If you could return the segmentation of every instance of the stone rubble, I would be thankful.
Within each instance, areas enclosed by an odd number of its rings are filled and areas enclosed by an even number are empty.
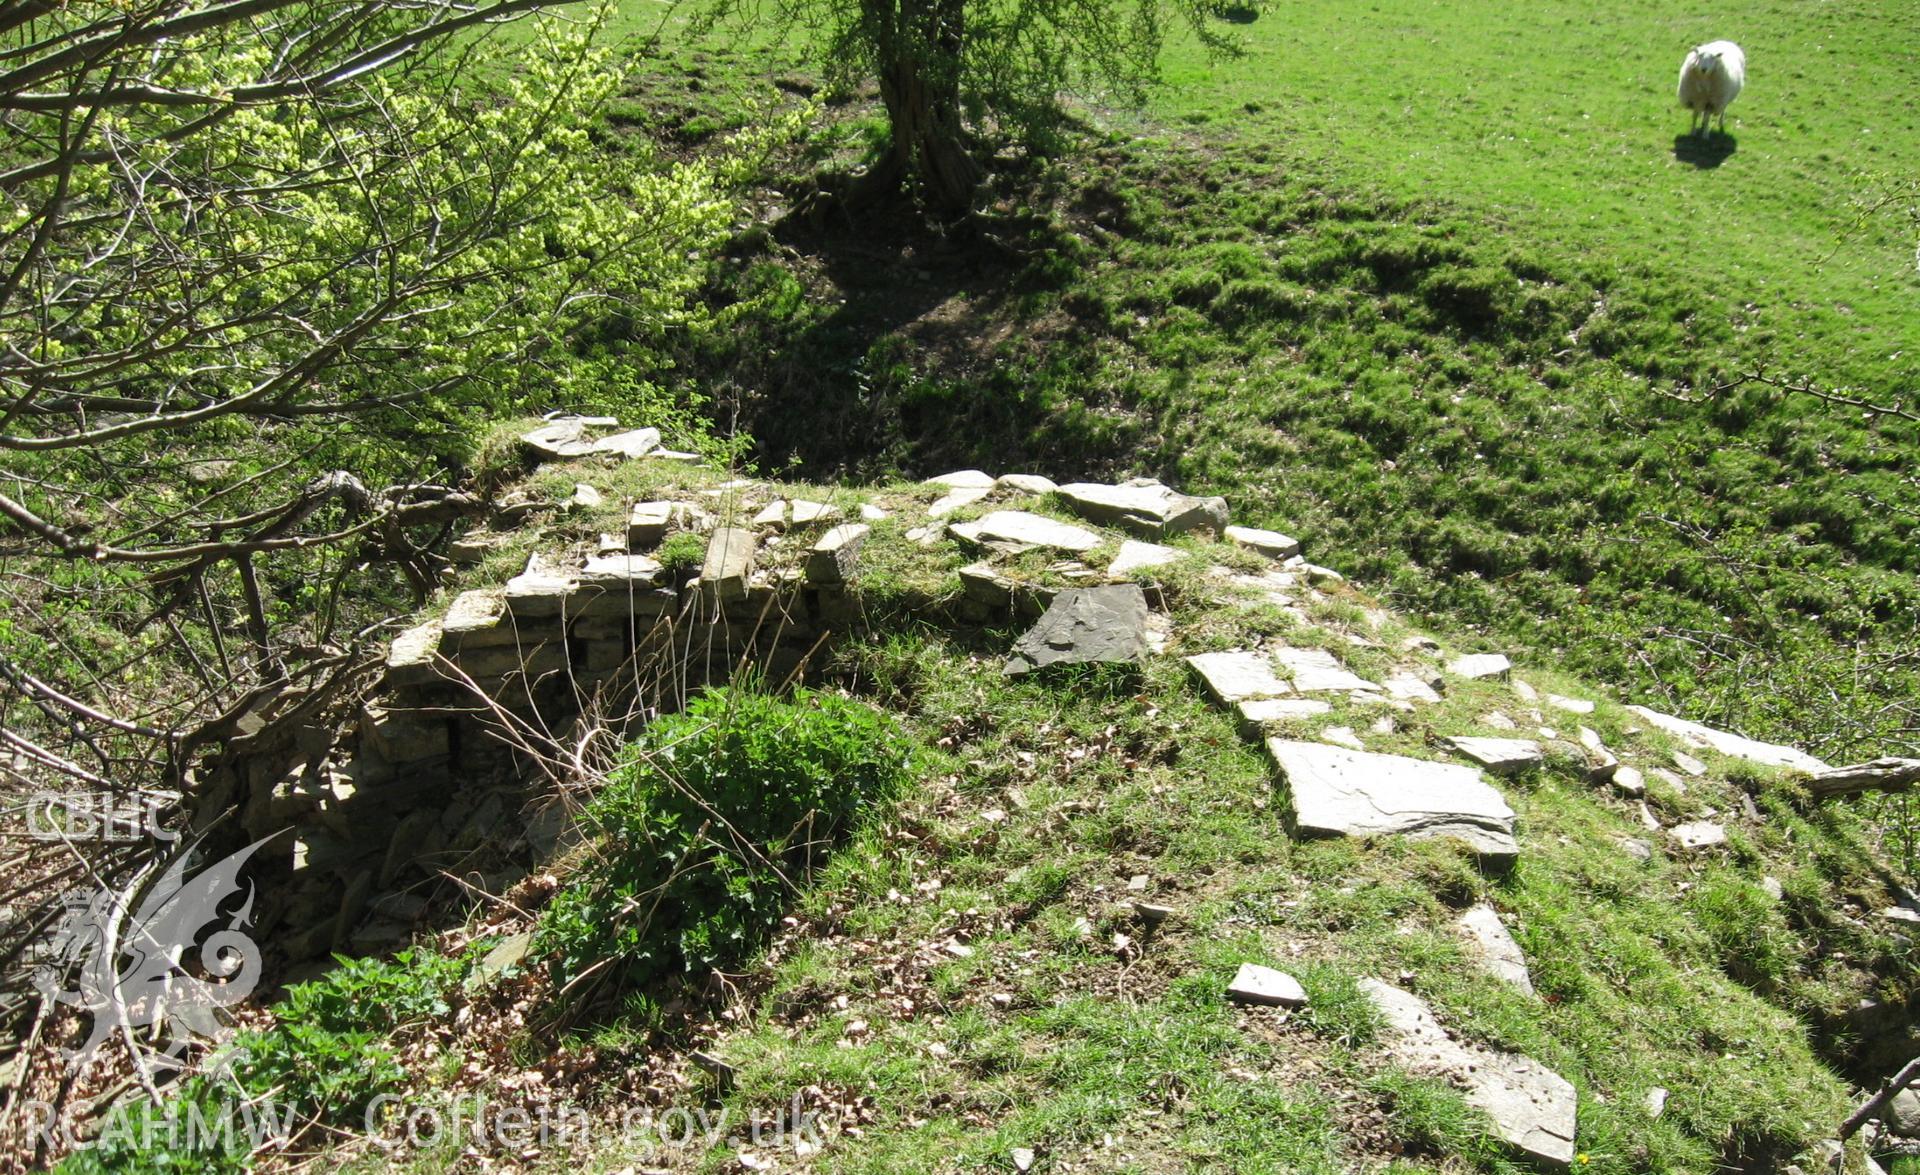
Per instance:
[[[1019,638],[1002,672],[1012,677],[1055,664],[1108,663],[1144,663],[1149,653],[1146,629],[1149,612],[1144,594],[1138,585],[1127,584],[1060,591],[1033,628]]]
[[[1266,743],[1291,800],[1294,827],[1300,835],[1368,837],[1398,834],[1415,838],[1446,837],[1461,840],[1491,865],[1509,865],[1518,855],[1513,812],[1498,792],[1484,782],[1477,768],[1275,738]]]
[[[1636,705],[1627,708],[1657,728],[1677,736],[1694,749],[1712,750],[1721,754],[1766,766],[1786,767],[1816,775],[1831,770],[1828,764],[1795,748],[1760,742]]]
[[[1181,494],[1154,480],[1142,479],[1116,486],[1076,483],[1058,487],[1055,492],[1067,506],[1082,517],[1101,524],[1115,526],[1138,537],[1153,539],[1203,528],[1219,532],[1227,526],[1228,514],[1224,498],[1199,498]]]
[[[1478,763],[1488,771],[1498,775],[1514,775],[1536,768],[1545,761],[1539,743],[1530,740],[1462,736],[1449,738],[1444,741],[1455,750]]]
[[[1476,960],[1483,970],[1530,996],[1534,991],[1524,954],[1492,907],[1483,903],[1471,907],[1455,922],[1472,946]]]
[[[1263,655],[1244,651],[1199,654],[1187,657],[1186,662],[1201,678],[1210,694],[1223,705],[1228,706],[1249,700],[1277,698],[1292,693],[1291,687],[1275,675],[1271,660]]]
[[[1510,675],[1512,664],[1505,654],[1470,654],[1459,657],[1448,663],[1447,671],[1455,676],[1470,680],[1491,678],[1504,680]]]
[[[1299,982],[1290,975],[1267,966],[1245,963],[1240,965],[1235,976],[1226,989],[1228,997],[1238,1002],[1265,1006],[1296,1007],[1307,1003],[1307,994]]]
[[[1498,1136],[1528,1158],[1561,1170],[1574,1162],[1578,1096],[1572,1084],[1532,1058],[1461,1043],[1448,1034],[1425,1001],[1412,993],[1371,978],[1360,980],[1360,986],[1382,1014],[1394,1039],[1389,1049],[1396,1061],[1415,1074],[1440,1078],[1460,1088],[1467,1104],[1487,1114]]]

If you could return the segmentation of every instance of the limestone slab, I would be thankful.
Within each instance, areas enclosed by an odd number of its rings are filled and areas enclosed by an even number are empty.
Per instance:
[[[1084,553],[1100,545],[1101,539],[1099,535],[1084,528],[1028,512],[1003,510],[990,512],[972,525],[971,533],[982,543],[1001,542],[1077,553]]]
[[[1028,474],[1009,474],[997,478],[994,484],[998,488],[1036,496],[1052,492],[1058,488],[1054,481],[1043,476]]]
[[[1498,1137],[1527,1156],[1557,1169],[1572,1164],[1577,1123],[1577,1093],[1572,1084],[1530,1057],[1463,1044],[1450,1036],[1422,998],[1369,977],[1358,984],[1382,1014],[1394,1039],[1390,1051],[1400,1064],[1415,1074],[1440,1078],[1460,1088],[1465,1102],[1489,1116]]]
[[[1829,765],[1796,748],[1762,742],[1655,711],[1642,706],[1629,706],[1630,710],[1658,728],[1677,736],[1695,749],[1709,749],[1728,756],[1763,765],[1793,768],[1810,773],[1817,773],[1830,770]]]
[[[386,683],[391,686],[417,684],[433,680],[437,677],[434,661],[442,636],[442,621],[435,619],[409,629],[396,636],[390,646],[386,664]]]
[[[661,449],[661,438],[658,429],[642,428],[614,434],[590,443],[589,452],[595,454],[610,455],[631,459],[647,456]]]
[[[1199,654],[1187,657],[1186,661],[1202,679],[1208,690],[1221,704],[1229,706],[1251,699],[1276,698],[1291,692],[1291,688],[1275,674],[1270,660],[1262,654],[1242,651]]]
[[[1038,622],[1018,640],[1002,671],[1011,676],[1055,664],[1142,662],[1149,654],[1146,628],[1149,615],[1144,593],[1138,585],[1126,584],[1059,591]]]
[[[1441,702],[1441,696],[1428,681],[1413,673],[1403,672],[1391,675],[1383,681],[1382,686],[1389,695],[1406,701],[1433,704]]]
[[[1676,825],[1667,831],[1681,849],[1695,851],[1724,844],[1727,838],[1723,825],[1709,821],[1699,821]]]
[[[726,602],[745,599],[747,594],[747,580],[753,566],[757,542],[753,531],[738,527],[719,527],[710,536],[700,576],[701,594],[711,602]]]
[[[763,508],[752,520],[753,525],[780,531],[819,524],[837,519],[841,514],[840,508],[831,504],[800,499],[790,500],[778,500]]]
[[[1289,674],[1293,688],[1301,692],[1340,691],[1356,690],[1375,691],[1379,686],[1350,672],[1327,650],[1283,647],[1274,651],[1273,659]]]
[[[1610,780],[1611,784],[1618,793],[1629,798],[1643,798],[1646,793],[1645,777],[1640,770],[1631,766],[1623,764],[1615,767]]]
[[[1277,559],[1284,559],[1301,553],[1299,541],[1277,531],[1231,525],[1224,528],[1224,537],[1235,544],[1261,553]]]
[[[1182,552],[1175,548],[1130,539],[1123,541],[1118,554],[1107,569],[1110,576],[1126,576],[1138,570],[1175,563],[1185,556]]]
[[[928,507],[928,516],[935,519],[942,518],[960,509],[985,499],[991,492],[990,488],[972,487],[958,487],[952,489]]]
[[[589,418],[569,417],[550,422],[521,435],[520,440],[540,458],[563,459],[585,456],[592,452],[594,442],[589,437]]]
[[[1266,1006],[1297,1007],[1307,1002],[1307,995],[1303,987],[1293,976],[1270,967],[1243,962],[1227,989],[1228,997],[1238,1002]]]
[[[1268,750],[1290,791],[1295,828],[1300,835],[1368,837],[1399,834],[1419,838],[1442,836],[1462,840],[1482,857],[1497,862],[1511,861],[1519,850],[1513,834],[1514,814],[1502,796],[1486,783],[1476,768],[1275,738],[1267,741]]]
[[[942,486],[951,489],[972,489],[989,490],[995,485],[996,478],[979,470],[969,469],[947,473],[926,479],[922,484]]]
[[[558,617],[564,612],[569,597],[576,587],[576,578],[545,557],[536,552],[530,558],[522,573],[507,582],[505,592],[506,605],[514,616],[524,618]]]
[[[1505,654],[1470,654],[1459,657],[1450,662],[1447,667],[1448,671],[1456,676],[1468,679],[1494,678],[1505,679],[1511,672],[1511,663]]]
[[[1326,715],[1332,710],[1331,704],[1320,699],[1300,698],[1253,698],[1235,702],[1235,708],[1243,722],[1256,726],[1270,722],[1301,720]]]
[[[1492,907],[1483,903],[1473,906],[1457,920],[1456,926],[1468,939],[1481,969],[1530,996],[1534,991],[1524,954]]]
[[[1509,775],[1524,772],[1540,765],[1544,759],[1540,746],[1534,740],[1462,736],[1445,739],[1449,746],[1496,774]]]
[[[648,590],[658,585],[664,573],[663,565],[648,556],[620,552],[595,555],[587,559],[578,577],[581,583],[603,590],[619,592]]]
[[[809,582],[819,584],[848,582],[854,578],[860,549],[871,532],[869,525],[854,523],[833,527],[820,537],[809,550],[805,567],[805,576]]]
[[[455,598],[442,620],[441,649],[449,653],[494,644],[512,644],[516,639],[516,630],[512,624],[506,623],[507,609],[503,594],[496,590],[470,590]]]
[[[1056,492],[1076,513],[1099,523],[1117,526],[1141,537],[1152,538],[1181,533],[1202,527],[1223,530],[1229,518],[1224,498],[1200,498],[1181,494],[1158,482],[1138,481],[1116,486],[1091,483],[1074,483],[1059,487]]]
[[[1365,751],[1365,744],[1351,726],[1330,726],[1319,731],[1319,740],[1325,743],[1358,751]]]
[[[649,501],[634,504],[629,514],[628,527],[628,549],[645,549],[658,545],[665,537],[669,530],[677,525],[686,525],[692,510],[684,503],[669,501]]]

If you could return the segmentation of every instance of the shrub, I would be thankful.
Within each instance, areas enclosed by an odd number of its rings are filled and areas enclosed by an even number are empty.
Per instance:
[[[680,531],[667,536],[655,553],[656,560],[668,571],[675,572],[696,570],[703,564],[707,545],[705,538],[693,531]]]
[[[278,1023],[268,1030],[239,1033],[230,1046],[231,1064],[223,1078],[204,1073],[187,1078],[162,1107],[143,1101],[114,1112],[94,1145],[69,1157],[59,1169],[69,1173],[116,1171],[192,1172],[239,1171],[248,1166],[251,1136],[258,1131],[297,1132],[309,1125],[356,1125],[375,1095],[397,1088],[407,1079],[385,1036],[402,1026],[448,1014],[448,995],[468,971],[468,958],[402,951],[391,960],[337,958],[337,968],[317,980],[294,986],[275,1010]]]
[[[587,808],[588,823],[602,841],[602,854],[559,894],[543,919],[537,946],[553,957],[556,978],[564,984],[606,960],[625,983],[641,983],[675,971],[736,965],[761,943],[831,847],[867,814],[897,795],[910,777],[914,756],[891,718],[861,703],[833,694],[801,690],[786,699],[725,687],[697,697],[685,712],[660,719],[630,750],[602,793]]]

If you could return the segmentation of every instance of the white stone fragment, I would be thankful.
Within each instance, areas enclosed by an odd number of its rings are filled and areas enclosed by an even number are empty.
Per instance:
[[[1238,1002],[1269,1006],[1295,1007],[1306,1003],[1307,997],[1305,990],[1294,977],[1278,970],[1255,964],[1243,963],[1227,988],[1228,997]]]
[[[1302,835],[1355,836],[1405,835],[1418,838],[1442,836],[1463,840],[1482,857],[1497,863],[1513,860],[1519,850],[1513,835],[1514,812],[1476,768],[1345,749],[1316,743],[1273,738],[1266,743],[1291,798],[1295,830]]]
[[[1229,706],[1251,699],[1274,698],[1291,693],[1291,688],[1275,675],[1270,660],[1261,654],[1243,651],[1199,654],[1187,657],[1186,662],[1200,675],[1208,690],[1221,704]]]
[[[1511,661],[1503,654],[1469,654],[1457,658],[1448,664],[1447,670],[1456,676],[1471,680],[1489,678],[1505,679],[1511,672]]]
[[[1641,706],[1630,706],[1631,710],[1656,727],[1675,735],[1697,749],[1710,749],[1726,755],[1762,765],[1787,767],[1811,773],[1831,770],[1827,764],[1795,748],[1762,742],[1655,711]]]
[[[1284,559],[1301,553],[1299,541],[1276,531],[1232,525],[1225,527],[1224,538],[1240,546],[1279,559]]]
[[[1524,954],[1492,907],[1483,903],[1472,907],[1455,923],[1473,945],[1476,958],[1484,971],[1529,995],[1535,994]]]

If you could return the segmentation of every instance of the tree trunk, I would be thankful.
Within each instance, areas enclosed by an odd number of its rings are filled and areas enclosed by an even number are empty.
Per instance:
[[[931,211],[950,217],[971,213],[982,170],[967,148],[961,110],[960,73],[964,39],[964,0],[898,0],[898,7],[886,0],[868,0],[868,11],[879,59],[879,88],[889,116],[892,145],[886,168],[890,179],[912,185]]]

